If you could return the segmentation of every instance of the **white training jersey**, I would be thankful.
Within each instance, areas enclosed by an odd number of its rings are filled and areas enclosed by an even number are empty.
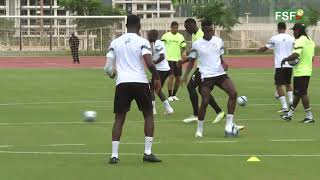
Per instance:
[[[189,55],[189,57],[193,58],[198,60],[198,64],[199,70],[201,74],[201,79],[206,78],[219,76],[225,74],[226,74],[222,66],[220,56],[224,54],[224,44],[221,38],[213,36],[211,40],[208,41],[202,38],[196,41],[192,44],[192,49]]]
[[[293,47],[295,40],[295,38],[289,35],[284,33],[280,33],[280,34],[274,36],[270,39],[266,45],[266,47],[270,49],[274,49],[274,53],[275,57],[274,58],[275,68],[281,68],[281,62],[282,60],[292,54]],[[293,67],[286,62],[283,67]]]
[[[160,40],[156,40],[153,48],[153,58],[154,62],[158,60],[161,54],[164,54],[165,58],[165,59],[160,62],[161,63],[155,64],[157,70],[160,71],[169,71],[170,69],[170,67],[165,55],[166,55],[166,51],[165,44]]]
[[[117,73],[117,77],[116,84],[132,82],[144,83],[148,83],[147,76],[144,69],[143,55],[147,54],[151,54],[151,47],[149,41],[145,39],[134,33],[127,33],[113,40],[110,45],[107,55],[107,59],[111,58],[115,59],[116,69]]]

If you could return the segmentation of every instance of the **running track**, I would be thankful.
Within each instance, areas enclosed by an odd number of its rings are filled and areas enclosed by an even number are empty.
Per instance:
[[[100,56],[98,57],[80,57],[81,64],[72,64],[72,59],[69,57],[0,57],[0,68],[96,68],[103,67],[105,63],[105,57]],[[248,57],[226,57],[225,59],[228,63],[230,68],[273,68],[273,56],[256,56],[258,57],[251,56]],[[314,67],[320,67],[320,57],[316,57],[314,64]]]

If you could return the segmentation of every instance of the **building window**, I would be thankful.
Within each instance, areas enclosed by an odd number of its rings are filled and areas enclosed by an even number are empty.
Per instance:
[[[4,10],[0,10],[0,15],[6,15],[6,11]]]
[[[52,1],[52,7],[54,4],[54,0],[44,0],[44,5],[46,6],[50,6],[50,2]]]
[[[6,4],[6,0],[0,0],[0,6],[5,6]]]
[[[137,15],[141,20],[143,18],[143,14],[137,14]]]
[[[27,5],[27,0],[21,0],[21,6],[27,6],[28,4]]]
[[[160,4],[160,10],[171,10],[171,5],[169,4]]]
[[[170,17],[170,14],[165,14],[161,13],[160,16],[161,18],[165,18]]]
[[[30,6],[36,6],[37,4],[37,0],[30,0]]]
[[[157,5],[155,4],[147,4],[147,10],[157,10]]]
[[[137,4],[137,10],[143,10],[143,4]]]
[[[25,15],[23,16],[28,15],[28,10],[21,10],[21,15]]]
[[[60,16],[66,16],[66,10],[57,10],[57,15]]]
[[[152,18],[152,15],[151,14],[147,14],[147,18]]]
[[[35,10],[30,10],[30,15],[37,15],[37,11]]]

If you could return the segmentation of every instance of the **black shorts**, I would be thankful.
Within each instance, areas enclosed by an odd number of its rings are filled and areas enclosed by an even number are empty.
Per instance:
[[[275,71],[274,79],[275,81],[275,85],[286,85],[291,84],[292,74],[292,68],[276,68]]]
[[[125,113],[129,111],[131,106],[131,103],[133,99],[135,100],[140,111],[143,111],[152,110],[153,106],[152,105],[152,98],[150,88],[148,83],[121,83],[116,86],[114,101],[114,113]]]
[[[166,80],[170,74],[170,71],[158,71],[160,78],[161,82],[161,86],[163,86]],[[152,84],[150,85],[154,85],[153,84],[154,79],[152,77],[151,82]]]
[[[200,87],[202,81],[201,76],[201,72],[200,74],[199,68],[197,68],[192,75],[188,83],[188,88],[195,88]]]
[[[222,87],[222,83],[227,79],[229,78],[227,74],[222,74],[224,75],[216,76],[217,77],[204,78],[201,84],[201,87],[207,87],[211,89],[212,91],[214,87],[216,84],[218,87]]]
[[[170,68],[170,75],[174,74],[174,76],[181,76],[182,74],[182,67],[178,67],[177,65],[177,61],[168,61]]]
[[[293,86],[294,91],[294,95],[296,96],[300,96],[307,95],[308,88],[309,84],[310,76],[303,76],[299,77],[294,77],[294,88]]]

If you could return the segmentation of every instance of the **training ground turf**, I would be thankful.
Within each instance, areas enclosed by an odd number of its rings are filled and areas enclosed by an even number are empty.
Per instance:
[[[116,165],[107,164],[111,147],[111,129],[113,121],[113,106],[114,82],[106,77],[101,69],[91,68],[69,68],[70,64],[61,68],[21,68],[4,68],[0,69],[1,96],[0,101],[0,180],[122,180],[210,180],[228,180],[232,179],[245,180],[319,180],[320,154],[320,130],[318,121],[314,124],[301,124],[297,122],[303,119],[303,109],[300,104],[296,116],[290,123],[280,120],[279,115],[276,111],[280,109],[280,103],[274,98],[273,75],[273,69],[267,68],[233,68],[228,72],[236,85],[239,95],[248,96],[249,102],[247,107],[237,107],[235,119],[237,124],[248,127],[236,138],[224,138],[224,122],[215,125],[211,124],[215,116],[212,109],[208,108],[203,139],[195,139],[196,124],[185,124],[180,121],[191,114],[191,107],[185,86],[178,91],[178,97],[182,100],[171,103],[175,111],[175,115],[167,116],[162,115],[163,109],[162,105],[157,97],[157,108],[155,137],[153,151],[164,162],[159,164],[144,164],[142,160],[144,146],[143,119],[134,102],[127,118],[120,147],[120,164]],[[309,90],[313,112],[316,119],[320,119],[320,72],[315,67]],[[98,112],[98,117],[96,123],[83,123],[81,113],[85,110],[93,110]],[[226,96],[220,89],[216,88],[213,93],[220,105],[226,111]],[[262,161],[258,162],[245,162],[251,156],[256,156]]]

